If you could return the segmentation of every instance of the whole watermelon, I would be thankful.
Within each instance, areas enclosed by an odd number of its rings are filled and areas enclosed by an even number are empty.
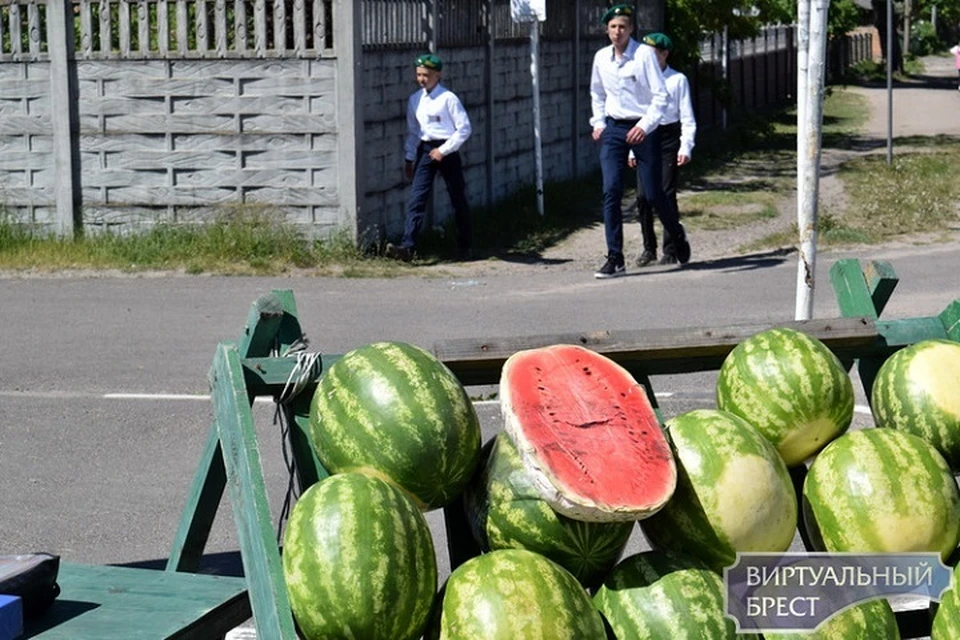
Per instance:
[[[764,640],[900,640],[900,634],[895,613],[886,599],[868,601],[840,611],[819,625],[812,633],[763,633]]]
[[[809,470],[803,486],[803,521],[812,543],[818,550],[836,552],[939,552],[944,560],[955,549],[960,538],[960,493],[948,465],[934,447],[919,437],[896,430],[870,428],[845,434],[830,444],[816,457]]]
[[[581,522],[556,513],[541,496],[523,465],[516,447],[505,433],[500,433],[484,449],[487,454],[482,469],[470,483],[464,495],[467,512],[474,536],[483,551],[512,548],[525,549],[539,553],[563,566],[588,588],[596,585],[619,560],[634,528],[634,522]]]
[[[674,640],[754,638],[759,636],[749,634],[737,635],[734,620],[725,615],[725,594],[723,582],[719,575],[697,560],[684,556],[656,551],[649,551],[627,557],[616,566],[595,594],[594,603],[609,624],[616,640],[637,640],[669,638]]]
[[[871,409],[876,425],[901,430],[918,436],[930,443],[942,454],[954,471],[960,470],[960,343],[944,340],[925,340],[899,350],[887,359],[879,370],[872,387]]]
[[[753,425],[774,444],[788,466],[798,465],[848,429],[853,417],[854,395],[851,379],[835,355],[819,339],[788,328],[775,328],[754,335],[739,343],[726,357],[719,372],[716,389],[717,408],[739,415]]]
[[[431,534],[423,514],[409,497],[388,481],[357,472],[333,475],[309,487],[295,504],[286,527],[282,557],[283,574],[294,617],[305,640],[332,640],[362,638],[369,640],[412,640],[420,638],[427,624],[437,585],[436,557]]]
[[[333,473],[368,468],[387,477],[411,494],[425,511],[444,506],[460,494],[477,467],[481,442],[479,420],[466,392],[454,374],[438,359],[420,348],[401,342],[381,342],[364,346],[349,352],[333,364],[320,380],[310,406],[310,436],[318,458],[327,470]]]
[[[960,640],[960,564],[954,568],[952,586],[942,594],[942,600],[937,608],[932,623],[931,640]]]
[[[795,489],[784,463],[771,443],[745,420],[724,411],[703,409],[691,411],[675,417],[665,424],[678,465],[678,484],[674,495],[662,510],[639,523],[652,547],[698,558],[717,571],[734,563],[737,552],[781,552],[789,548],[795,536],[798,513]]]
[[[527,550],[508,549],[494,551],[471,559],[453,571],[444,586],[442,598],[427,637],[447,640],[606,640],[606,634],[602,619],[586,591],[569,572],[545,557]]]

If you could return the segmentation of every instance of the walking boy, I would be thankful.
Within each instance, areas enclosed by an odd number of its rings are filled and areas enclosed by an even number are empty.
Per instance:
[[[610,8],[602,18],[612,44],[599,50],[594,57],[591,79],[591,95],[593,140],[601,142],[600,161],[603,184],[603,208],[607,254],[605,263],[594,275],[598,278],[611,278],[625,274],[621,199],[623,195],[623,168],[630,150],[636,155],[638,186],[642,183],[647,199],[653,202],[662,224],[674,240],[678,259],[682,263],[689,261],[690,249],[675,207],[663,192],[661,180],[660,137],[657,129],[667,104],[667,93],[664,79],[653,47],[639,43],[631,37],[634,29],[633,9],[630,5],[618,4]]]
[[[415,60],[417,82],[421,88],[409,97],[407,109],[407,134],[405,142],[405,177],[413,182],[406,210],[403,239],[399,245],[387,244],[386,253],[388,257],[408,262],[412,260],[425,215],[427,202],[438,170],[444,179],[454,211],[459,259],[469,259],[471,250],[472,234],[461,157],[458,150],[470,136],[472,131],[469,118],[459,98],[440,83],[443,64],[438,56],[424,53]]]
[[[667,106],[660,126],[661,140],[662,188],[677,211],[677,188],[678,168],[690,162],[696,133],[696,122],[690,92],[689,81],[685,75],[669,66],[667,61],[672,48],[672,40],[664,33],[652,33],[643,38],[644,43],[655,47],[659,63],[663,73],[668,94]],[[644,195],[643,190],[638,188],[638,213],[644,249],[637,259],[637,266],[642,267],[657,260],[657,242],[654,226],[652,204]],[[679,261],[673,237],[665,230],[663,240],[663,254],[659,262],[663,265],[675,264]]]

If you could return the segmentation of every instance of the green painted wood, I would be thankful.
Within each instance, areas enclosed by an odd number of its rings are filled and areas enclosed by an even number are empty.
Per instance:
[[[841,315],[845,317],[861,316],[876,320],[879,315],[859,261],[855,259],[846,259],[835,262],[830,270],[830,279]]]
[[[58,578],[61,594],[41,618],[26,621],[24,638],[42,638],[46,640],[208,640],[221,637],[250,617],[251,609],[245,580],[241,578],[121,567],[85,565],[61,562]]]
[[[273,291],[259,297],[252,303],[244,330],[238,342],[238,350],[242,357],[265,357],[269,355],[274,347],[277,334],[285,312],[285,299],[288,292],[280,291]]]
[[[226,474],[217,424],[213,423],[198,465],[198,471],[191,487],[166,566],[166,571],[179,571],[196,572],[199,568],[201,560],[226,484]]]
[[[268,396],[276,397],[280,396],[297,365],[297,359],[293,357],[266,357],[264,358],[246,358],[241,360],[246,386],[251,397]],[[311,373],[307,378],[307,382],[301,393],[312,394],[322,374],[322,360],[318,359]]]
[[[294,625],[283,577],[279,549],[275,540],[254,424],[237,347],[230,343],[219,343],[214,359],[212,395],[228,481],[228,488],[258,637],[282,640],[296,640]]]
[[[862,271],[859,261],[854,259],[838,260],[832,267],[830,273],[831,281],[841,315],[848,317],[859,316],[877,320],[897,285],[898,279],[892,266],[888,262],[872,261]],[[839,358],[848,371],[855,365],[868,403],[872,401],[872,386],[878,372],[889,352],[878,355],[857,354]],[[894,341],[899,340],[896,336],[890,335]]]
[[[313,395],[312,393],[302,393],[290,402],[287,409],[290,426],[290,436],[292,452],[296,465],[300,487],[304,490],[318,481],[326,478],[330,475],[319,460],[311,444],[309,433],[309,417],[310,405]]]
[[[949,304],[939,316],[939,318],[944,328],[945,333],[949,339],[960,342],[960,298]]]
[[[879,317],[897,286],[899,279],[890,263],[885,261],[871,261],[864,270],[863,274],[872,298],[874,308]]]

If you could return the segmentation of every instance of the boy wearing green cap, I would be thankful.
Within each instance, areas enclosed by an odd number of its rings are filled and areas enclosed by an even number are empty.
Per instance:
[[[469,118],[459,98],[440,83],[443,65],[441,59],[433,54],[422,54],[415,59],[416,80],[421,88],[409,97],[407,109],[407,135],[405,141],[405,178],[412,181],[411,191],[406,208],[404,234],[400,245],[386,244],[386,256],[408,262],[412,260],[425,215],[427,202],[438,170],[444,179],[454,211],[459,258],[466,259],[470,257],[472,238],[469,210],[465,192],[465,183],[459,149],[470,136],[472,131]]]
[[[664,76],[668,94],[668,102],[660,125],[661,139],[662,189],[677,209],[677,184],[678,168],[690,162],[696,133],[696,122],[691,98],[689,81],[685,75],[669,66],[667,61],[672,48],[672,40],[664,33],[651,33],[644,37],[643,42],[654,47]],[[654,228],[652,204],[638,188],[638,214],[643,242],[643,251],[637,259],[637,266],[642,267],[657,260],[657,241]],[[679,261],[672,236],[665,230],[663,240],[663,254],[658,264],[665,265],[675,264]]]
[[[613,278],[624,274],[622,207],[623,187],[622,171],[629,152],[633,151],[637,160],[638,187],[642,185],[647,199],[653,202],[662,223],[674,240],[680,262],[687,262],[691,254],[676,208],[662,190],[659,124],[667,104],[666,84],[653,47],[639,43],[631,37],[634,29],[633,9],[629,4],[613,5],[602,17],[611,44],[599,50],[594,57],[590,86],[591,96],[593,139],[601,143],[600,161],[603,184],[603,208],[607,254],[605,263],[594,275],[598,278]]]

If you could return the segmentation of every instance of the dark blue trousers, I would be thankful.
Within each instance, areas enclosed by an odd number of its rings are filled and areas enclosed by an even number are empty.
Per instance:
[[[677,156],[680,149],[680,140],[681,126],[678,122],[660,126],[658,130],[661,136],[661,146],[662,186],[666,196],[677,210],[677,195],[678,173]],[[638,189],[638,216],[641,229],[644,250],[655,254],[657,249],[657,241],[653,219],[653,208],[650,201],[646,197],[642,189]],[[673,239],[669,233],[665,231],[663,239],[663,255],[676,255]]]
[[[642,187],[645,198],[653,204],[667,234],[676,242],[685,239],[685,233],[680,224],[677,208],[666,195],[662,187],[661,141],[659,128],[647,135],[640,145],[629,145],[626,140],[627,133],[637,122],[607,118],[601,141],[600,159],[603,187],[603,212],[606,236],[607,254],[623,254],[623,227],[622,202],[624,190],[623,175],[631,147],[637,160],[637,176],[638,188]]]
[[[444,180],[454,210],[458,249],[462,251],[472,248],[472,231],[467,200],[465,194],[465,184],[460,153],[455,152],[444,157],[439,163],[432,160],[428,154],[431,150],[440,146],[444,141],[421,142],[418,148],[415,163],[411,190],[406,209],[404,234],[401,247],[412,250],[415,246],[423,225],[428,200],[434,184],[436,173],[439,171]]]

